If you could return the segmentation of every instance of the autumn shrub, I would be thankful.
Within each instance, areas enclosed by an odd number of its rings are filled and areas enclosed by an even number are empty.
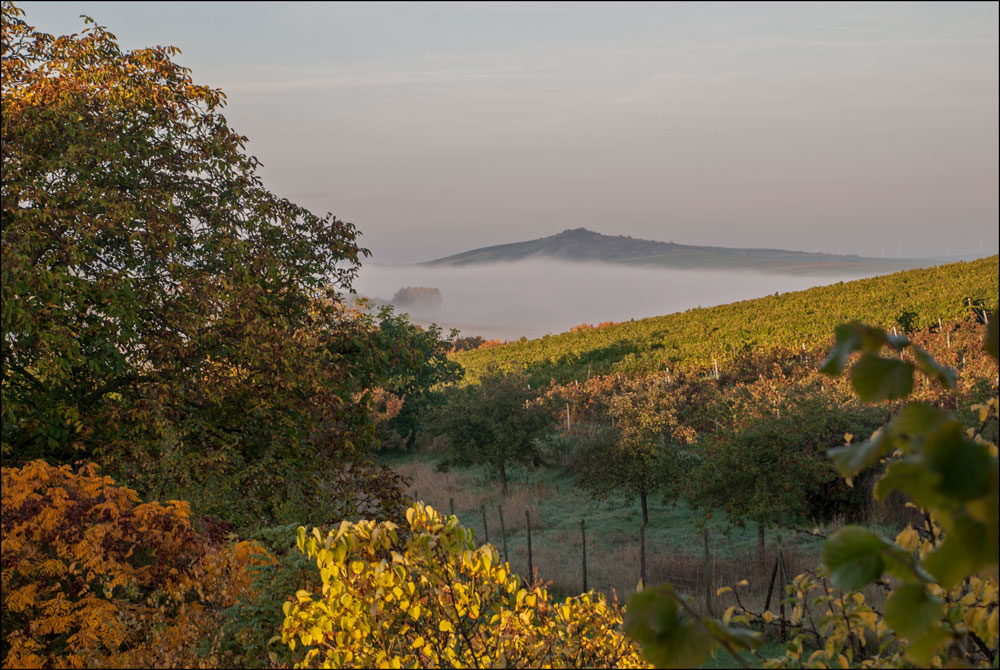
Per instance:
[[[297,541],[299,549],[316,562],[322,583],[321,592],[300,590],[284,606],[283,642],[299,653],[297,667],[649,667],[639,658],[636,645],[620,632],[623,609],[594,591],[557,603],[540,584],[524,585],[492,545],[474,546],[472,532],[462,527],[455,516],[444,517],[432,508],[417,502],[407,510],[407,526],[402,528],[390,522],[345,522],[325,535],[299,527]]]
[[[224,611],[251,590],[250,567],[271,561],[259,546],[246,542],[232,543],[210,524],[198,529],[186,501],[141,502],[136,492],[100,475],[92,463],[73,472],[69,466],[56,467],[35,460],[20,468],[2,468],[2,542],[0,546],[2,577],[3,667],[184,667],[226,665],[233,660],[219,653],[219,631]]]

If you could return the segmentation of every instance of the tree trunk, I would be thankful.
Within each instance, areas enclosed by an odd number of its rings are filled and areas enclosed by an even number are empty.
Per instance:
[[[642,513],[642,522],[644,525],[648,525],[648,513],[647,498],[647,494],[644,490],[640,492],[640,496]]]
[[[504,497],[506,497],[508,492],[507,485],[507,479],[504,462],[501,462],[499,467],[501,483],[501,492]]]

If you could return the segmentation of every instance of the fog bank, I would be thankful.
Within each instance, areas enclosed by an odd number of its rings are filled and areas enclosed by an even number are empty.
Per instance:
[[[388,300],[403,286],[434,287],[440,289],[442,300],[440,308],[426,311],[409,310],[412,318],[419,323],[434,322],[446,329],[457,328],[465,335],[481,335],[488,338],[515,339],[524,336],[531,338],[563,332],[580,323],[597,324],[604,321],[623,321],[667,314],[701,306],[706,307],[783,292],[794,291],[854,278],[859,275],[829,276],[782,275],[771,273],[686,270],[629,267],[598,263],[580,263],[551,260],[529,260],[512,263],[454,267],[384,266],[369,264],[363,266],[355,284],[356,290],[364,296]]]

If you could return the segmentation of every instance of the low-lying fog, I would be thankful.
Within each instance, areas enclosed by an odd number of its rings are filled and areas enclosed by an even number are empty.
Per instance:
[[[563,332],[580,323],[597,324],[604,321],[622,321],[672,313],[699,306],[705,307],[782,292],[795,291],[857,277],[858,275],[832,276],[785,275],[770,273],[639,268],[598,263],[581,263],[552,260],[530,260],[521,262],[453,267],[391,267],[368,264],[362,266],[354,288],[363,296],[388,300],[403,286],[434,287],[440,289],[442,301],[439,309],[404,308],[419,323],[434,322],[446,329],[459,328],[463,335],[481,335],[488,338],[515,339],[524,336],[531,338]]]

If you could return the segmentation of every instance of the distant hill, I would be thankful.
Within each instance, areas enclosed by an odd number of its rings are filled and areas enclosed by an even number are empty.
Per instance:
[[[608,236],[581,228],[564,230],[559,234],[533,240],[476,249],[419,264],[425,266],[455,266],[516,261],[532,258],[553,258],[562,260],[601,262],[683,269],[744,270],[807,274],[881,274],[934,265],[933,261],[917,259],[881,259],[774,249],[734,248],[688,245],[638,239],[627,236]]]

